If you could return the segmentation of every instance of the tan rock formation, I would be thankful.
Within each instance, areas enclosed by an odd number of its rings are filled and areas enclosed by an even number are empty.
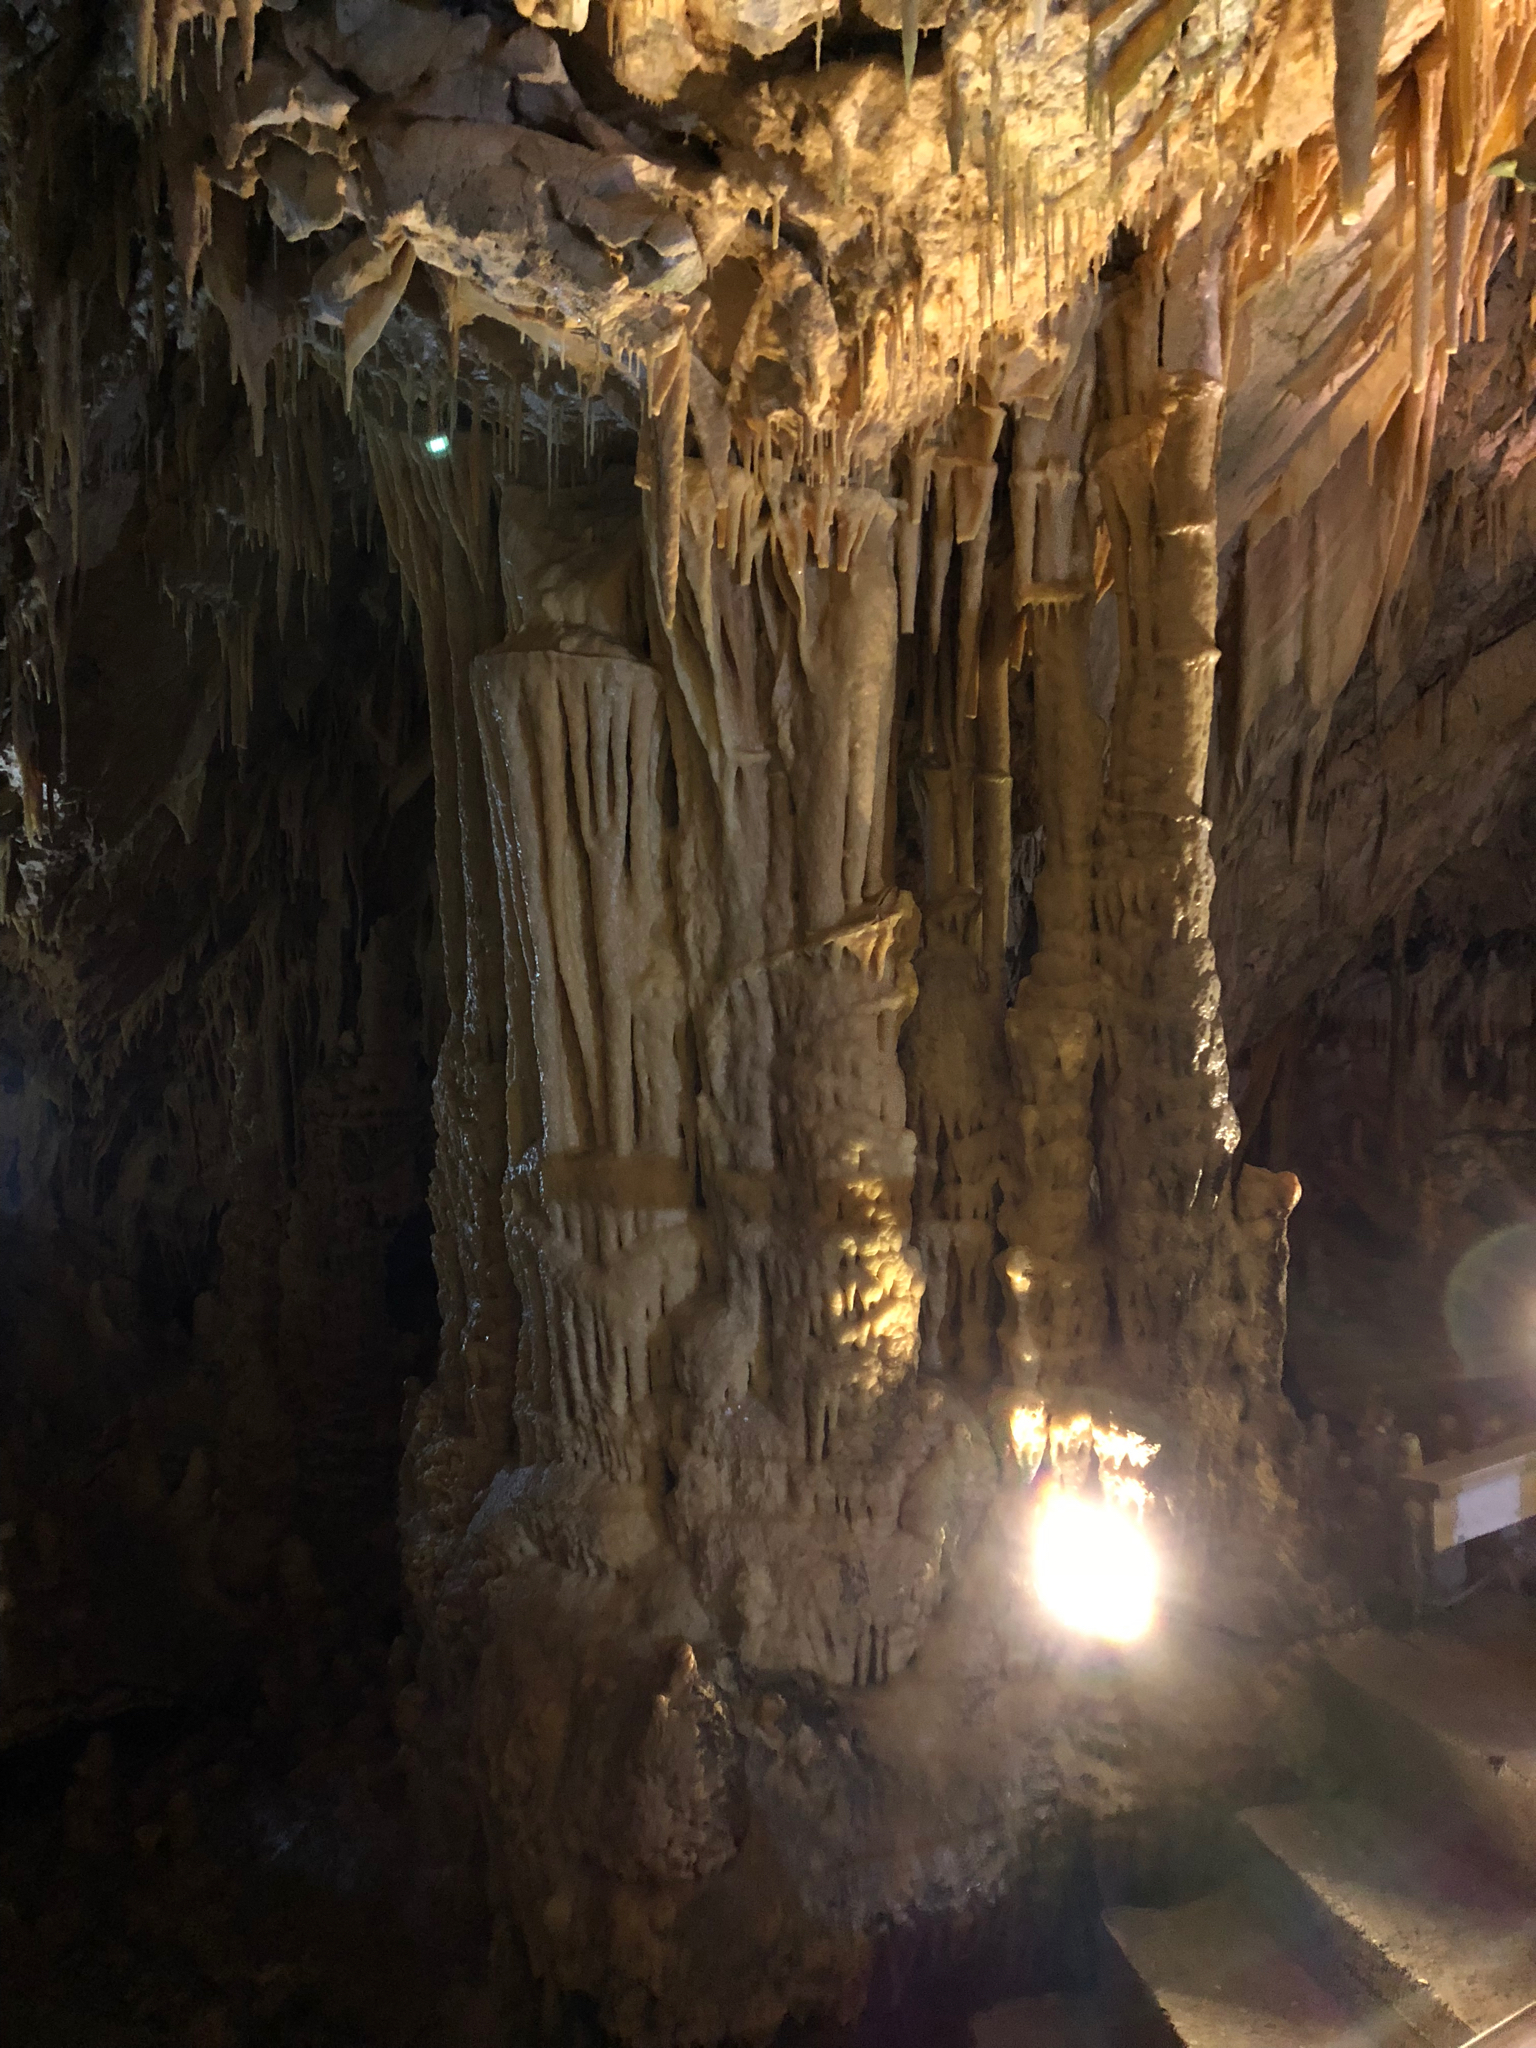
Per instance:
[[[189,975],[208,1020],[195,1116],[228,1144],[199,1339],[224,1377],[222,1524],[193,1465],[169,1506],[201,1597],[244,1626],[329,1408],[312,1323],[334,1297],[359,1355],[385,1343],[364,1300],[381,1238],[406,1212],[408,1140],[378,1104],[433,1062],[432,1238],[443,1320],[435,1374],[408,1411],[401,1522],[409,1618],[400,1719],[436,1864],[484,1872],[504,1995],[521,1958],[630,2042],[766,2040],[787,2015],[856,2009],[883,1929],[1050,1869],[1056,1824],[1178,1794],[1202,1740],[1231,1772],[1288,1740],[1232,1733],[1283,1690],[1274,1646],[1336,1622],[1404,1579],[1386,1424],[1347,1467],[1283,1396],[1290,1162],[1255,1136],[1301,1059],[1294,1019],[1319,991],[1348,1020],[1379,995],[1350,971],[1465,837],[1492,834],[1532,744],[1527,126],[1536,60],[1531,0],[1231,0],[824,8],[812,0],[518,0],[517,16],[394,0],[158,1],[93,59],[77,132],[13,156],[5,234],[11,520],[4,962],[98,1096]],[[1155,1759],[1190,1700],[1171,1668],[1104,1705],[1023,1589],[1030,1479],[1048,1450],[1063,1481],[1136,1480],[1199,1668],[1214,1624],[1266,1645]],[[436,884],[398,887],[388,834],[424,783],[383,707],[328,709],[335,787],[286,769],[244,839],[230,766],[301,753],[309,697],[276,639],[296,604],[363,570],[376,512],[430,717]],[[133,618],[179,623],[200,667],[175,726],[82,784],[71,734],[92,605],[136,553],[157,571]],[[191,850],[176,874],[287,893],[221,968],[215,924],[183,931],[118,1010],[71,877],[154,872],[144,805]],[[34,1089],[0,1138],[87,1189],[56,1110]],[[7,137],[28,89],[62,101],[76,42],[9,54]],[[1135,1790],[1094,1754],[1108,1726],[1139,1756]],[[328,1263],[313,1246],[329,1215],[368,1258]],[[346,1134],[367,1131],[370,1174],[348,1179]],[[1432,614],[1447,591],[1467,600],[1463,638]],[[303,926],[325,966],[286,969]],[[1229,1044],[1253,1092],[1229,1100]]]

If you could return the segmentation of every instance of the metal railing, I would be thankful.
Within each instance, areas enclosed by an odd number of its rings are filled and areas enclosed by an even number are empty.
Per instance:
[[[1519,2009],[1498,2023],[1474,2036],[1465,2044],[1463,2048],[1536,2048],[1536,2001]]]

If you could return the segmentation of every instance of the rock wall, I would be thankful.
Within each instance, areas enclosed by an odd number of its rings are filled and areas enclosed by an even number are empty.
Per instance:
[[[1479,1266],[1496,1238],[1518,1255],[1531,1212],[1528,955],[1522,873],[1529,822],[1529,793],[1518,784],[1502,819],[1420,887],[1376,933],[1374,947],[1313,999],[1277,1060],[1263,1109],[1254,1116],[1257,1146],[1287,1145],[1306,1174],[1310,1215],[1302,1232],[1290,1339],[1291,1373],[1300,1396],[1359,1429],[1377,1428],[1389,1412],[1420,1438],[1425,1456],[1447,1455],[1530,1424],[1524,1313],[1517,1255],[1507,1271]]]
[[[427,1079],[436,1033],[429,955],[431,800],[427,711],[383,558],[349,516],[359,460],[337,412],[313,389],[257,451],[244,397],[207,388],[206,357],[169,344],[164,382],[116,384],[131,318],[110,296],[81,323],[81,351],[101,350],[102,380],[70,435],[80,464],[79,551],[41,633],[58,666],[42,663],[25,606],[11,609],[4,929],[0,936],[0,1167],[1,1521],[0,1724],[4,1739],[260,1678],[291,1696],[303,1662],[349,1626],[386,1627],[397,1605],[391,1524],[402,1381],[431,1371],[437,1316],[408,1267],[433,1147]],[[10,508],[28,559],[47,564],[48,530],[70,545],[69,490],[45,504],[42,478]],[[122,469],[136,406],[146,408],[147,472]]]

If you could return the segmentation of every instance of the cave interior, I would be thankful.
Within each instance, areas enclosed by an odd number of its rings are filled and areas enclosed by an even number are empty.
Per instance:
[[[1403,2041],[1453,2044],[1536,1996],[1536,1734],[1536,1239],[1536,0],[73,0],[6,0],[0,12],[0,588],[0,2017],[19,2048],[930,2043],[983,2048],[1280,2038],[1194,2027],[1144,1958],[1194,1921],[1230,1953],[1243,1830],[1292,1871],[1288,1816],[1324,1801],[1454,1809],[1500,1872],[1519,1955],[1448,1978],[1368,1935]],[[1433,1671],[1442,1696],[1500,1696],[1508,1738],[1434,1723],[1434,1756],[1482,1748],[1518,1821],[1401,1736]],[[1109,1530],[1107,1621],[1090,1626],[1089,1549]],[[1453,1483],[1505,1503],[1457,1523]]]

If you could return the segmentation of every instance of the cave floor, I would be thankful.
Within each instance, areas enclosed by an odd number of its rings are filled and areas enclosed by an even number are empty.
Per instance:
[[[509,2037],[495,2027],[478,1969],[485,1929],[462,1928],[462,1949],[407,1893],[414,1862],[383,1645],[353,1646],[311,1673],[301,1698],[275,1683],[194,1707],[143,1709],[97,1729],[58,1733],[0,1756],[0,2038],[30,2048],[163,2048],[505,2048],[509,2040],[598,2048],[601,2036],[570,2009],[546,2016],[531,1998],[526,2028]],[[1505,1586],[1489,1586],[1407,1634],[1369,1633],[1341,1643],[1322,1660],[1331,1752],[1302,1803],[1269,1807],[1243,1820],[1277,1862],[1301,1867],[1301,1823],[1358,1800],[1365,1756],[1400,1746],[1440,1803],[1433,1825],[1494,1800],[1483,1821],[1513,1812],[1523,1840],[1536,1809],[1536,1753],[1526,1738],[1536,1663],[1536,1601]],[[858,2028],[786,2028],[797,2048],[1134,2048],[1162,2034],[1110,1971],[1097,1991],[968,2002],[962,1988],[884,2001]],[[1117,1916],[1141,1942],[1148,1970],[1205,1971],[1191,1947],[1214,1916],[1239,1914],[1219,1943],[1223,1963],[1274,1932],[1272,1900],[1254,1933],[1236,1883],[1218,1869],[1216,1888],[1160,1903],[1145,1894]],[[1382,1744],[1382,1728],[1437,1730],[1439,1771],[1430,1778],[1422,1743]]]
[[[404,2048],[471,2035],[404,1917],[392,1885],[404,1833],[403,1800],[381,1690],[343,1725],[310,1725],[301,1738],[281,1727],[265,1702],[228,1701],[198,1712],[140,1710],[103,1729],[54,1735],[0,1761],[0,2036],[25,2048],[233,2048],[269,2042],[297,2048]]]
[[[98,1727],[62,1731],[0,1755],[0,2039],[38,2048],[508,2048],[508,2041],[595,2048],[604,2037],[576,2010],[544,2014],[531,1987],[526,2026],[509,2036],[495,2028],[482,1976],[487,1931],[480,1923],[450,1929],[411,1892],[417,1865],[398,1744],[389,1715],[388,1649],[381,1636],[269,1666],[261,1683],[197,1705],[138,1710]],[[886,1988],[857,2027],[785,2027],[784,2048],[1129,2048],[1133,2039],[1091,1993],[1092,1883],[1075,1910],[1059,1991],[1010,1997],[1007,1930],[989,1967],[941,1953],[906,1955],[917,1967],[897,1994]],[[1198,1657],[1178,1630],[1139,1671],[1137,1724],[1154,1748],[1190,1719],[1191,1691],[1250,1695],[1270,1660],[1241,1645],[1209,1643]],[[1117,1680],[1093,1668],[1027,1693],[1037,1712],[1105,1718],[1106,1768],[1122,1770]],[[878,1692],[867,1695],[871,1740],[890,1701]]]
[[[99,1728],[59,1732],[0,1757],[0,2038],[21,2048],[430,2048],[506,2048],[510,2041],[560,2048],[600,2048],[606,2038],[580,2011],[543,2012],[531,2001],[524,2028],[498,2031],[478,1969],[484,1954],[484,1929],[466,1930],[462,1950],[424,1933],[400,1882],[411,1856],[403,1787],[382,1688],[345,1722],[292,1729],[259,1700],[230,1699],[211,1707],[137,1710]],[[1014,1999],[978,2015],[957,1998],[909,1997],[853,2026],[786,2027],[784,2048],[1109,2048],[1104,2015],[1092,1994]]]

